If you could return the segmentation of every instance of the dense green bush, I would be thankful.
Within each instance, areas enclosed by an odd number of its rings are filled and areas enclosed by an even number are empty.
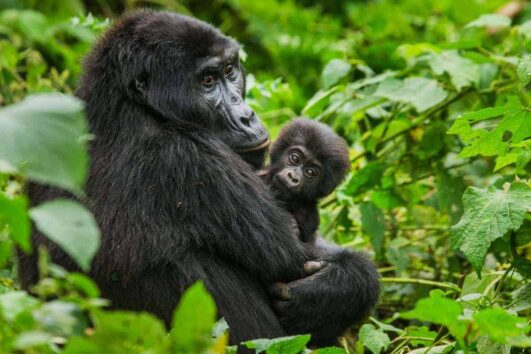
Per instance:
[[[247,98],[274,135],[285,121],[300,114],[329,124],[351,144],[352,172],[336,192],[321,203],[322,234],[342,246],[368,251],[379,267],[383,288],[380,304],[370,320],[341,338],[341,348],[320,349],[318,353],[370,352],[375,353],[520,353],[530,348],[531,276],[531,115],[529,89],[531,80],[531,5],[524,6],[511,18],[495,13],[507,1],[396,0],[335,2],[226,0],[203,2],[163,0],[141,1],[51,1],[12,0],[0,2],[0,106],[0,140],[0,352],[49,353],[168,353],[232,352],[234,348],[227,347],[227,325],[216,319],[215,304],[200,282],[186,292],[174,315],[173,328],[168,334],[159,320],[145,313],[108,311],[94,283],[82,273],[69,273],[50,262],[45,249],[38,249],[41,280],[30,294],[19,289],[16,276],[15,247],[26,253],[31,248],[29,240],[31,223],[60,246],[86,271],[99,245],[100,234],[91,214],[82,205],[66,200],[56,200],[29,208],[23,185],[29,180],[55,185],[82,196],[87,167],[86,142],[89,138],[83,116],[83,104],[71,96],[45,92],[72,93],[79,72],[81,59],[98,35],[120,11],[146,5],[194,14],[243,42],[248,72]],[[305,350],[309,335],[268,340],[258,339],[246,345],[268,353],[297,353]]]

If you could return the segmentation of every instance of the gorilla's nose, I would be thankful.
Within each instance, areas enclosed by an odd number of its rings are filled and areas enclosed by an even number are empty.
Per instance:
[[[255,114],[254,111],[249,108],[247,108],[242,111],[242,116],[241,114],[240,120],[245,127],[250,127],[252,118],[256,115]]]
[[[299,184],[300,180],[296,173],[292,171],[288,171],[287,174],[287,176],[291,185],[293,186],[297,186]]]

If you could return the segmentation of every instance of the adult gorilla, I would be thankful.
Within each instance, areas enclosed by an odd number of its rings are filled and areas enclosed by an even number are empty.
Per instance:
[[[90,273],[115,308],[150,311],[168,323],[182,291],[201,278],[216,300],[220,315],[225,317],[231,328],[231,343],[253,338],[279,336],[289,333],[311,333],[316,344],[329,343],[347,327],[365,316],[375,304],[378,294],[378,278],[374,266],[362,256],[330,245],[306,246],[291,234],[291,217],[280,209],[247,162],[260,167],[269,138],[257,115],[244,103],[244,75],[238,59],[238,44],[207,24],[185,16],[161,12],[137,12],[124,17],[105,34],[88,57],[77,94],[86,101],[88,121],[95,138],[90,147],[91,163],[87,187],[88,205],[95,215],[102,231],[102,245],[92,264]],[[33,238],[34,245],[47,244],[54,261],[70,269],[76,269],[74,263],[55,245],[36,232]],[[34,256],[21,256],[21,278],[25,287],[36,281],[38,275]],[[66,194],[48,187],[30,185],[30,197],[36,203]],[[303,264],[315,260],[327,265],[311,276],[304,277]],[[290,282],[273,301],[266,290],[277,281]]]

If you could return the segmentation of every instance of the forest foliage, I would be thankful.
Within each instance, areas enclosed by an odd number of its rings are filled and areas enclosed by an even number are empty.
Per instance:
[[[89,160],[86,148],[89,139],[81,101],[72,96],[83,58],[96,38],[122,11],[146,5],[189,14],[210,22],[241,42],[247,71],[247,99],[275,136],[282,124],[299,114],[328,124],[349,142],[352,168],[345,182],[320,204],[321,234],[346,248],[366,251],[377,264],[383,286],[380,303],[366,323],[348,331],[336,348],[313,350],[317,353],[524,353],[530,346],[531,283],[531,115],[529,90],[531,82],[531,6],[525,2],[509,2],[519,10],[508,14],[506,0],[397,0],[328,2],[312,0],[217,0],[210,2],[162,0],[56,1],[0,0],[0,253],[0,353],[222,353],[235,351],[227,345],[227,324],[216,320],[215,303],[200,281],[187,290],[174,314],[173,327],[169,334],[158,319],[146,313],[109,311],[94,282],[82,273],[68,272],[50,262],[45,249],[38,249],[40,281],[29,293],[20,289],[16,273],[15,251],[30,252],[30,227],[36,227],[86,270],[100,243],[100,234],[93,216],[82,204],[68,200],[54,200],[30,208],[24,187],[29,180],[64,188],[82,198]],[[257,339],[244,344],[266,354],[308,352],[309,335],[272,339]]]

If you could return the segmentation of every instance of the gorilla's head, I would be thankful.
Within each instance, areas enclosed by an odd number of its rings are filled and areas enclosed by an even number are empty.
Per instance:
[[[82,83],[94,82],[95,77],[107,82],[102,87],[112,87],[120,92],[108,92],[109,96],[121,94],[121,105],[124,100],[147,111],[161,124],[198,127],[210,131],[254,166],[262,164],[265,151],[269,144],[269,137],[257,114],[244,102],[245,88],[245,77],[239,58],[239,44],[208,24],[186,16],[164,12],[141,11],[126,15],[106,33],[88,58]],[[83,87],[80,95],[87,91],[90,87]],[[93,85],[92,89],[97,90],[99,85]]]

